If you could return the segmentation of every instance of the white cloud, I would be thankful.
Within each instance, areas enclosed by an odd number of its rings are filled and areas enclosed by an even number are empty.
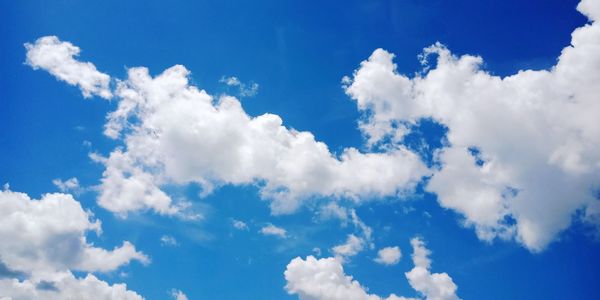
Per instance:
[[[79,183],[78,179],[75,177],[73,177],[68,179],[65,181],[60,180],[62,179],[55,179],[51,182],[63,193],[67,192],[71,192],[77,194],[81,192],[83,190]]]
[[[188,300],[188,298],[181,290],[173,289],[170,292],[171,297],[176,300]]]
[[[393,294],[386,298],[382,298],[376,295],[370,294],[367,291],[360,283],[344,273],[343,266],[340,260],[333,258],[327,258],[317,259],[313,256],[309,256],[304,260],[299,257],[295,258],[288,264],[284,275],[287,282],[285,288],[289,294],[297,294],[301,300],[393,300],[408,299],[403,297],[399,297]]]
[[[349,234],[345,242],[342,244],[335,246],[331,249],[335,256],[339,258],[343,261],[347,261],[351,257],[356,255],[367,247],[373,249],[374,245],[372,241],[372,228],[366,225],[357,215],[355,209],[345,209],[338,207],[340,209],[333,215],[340,218],[344,223],[348,218],[352,221],[356,234]]]
[[[316,196],[343,197],[358,201],[371,197],[394,196],[411,189],[428,171],[417,156],[400,145],[385,153],[362,153],[353,148],[346,148],[339,157],[334,156],[324,143],[316,141],[311,133],[285,128],[280,117],[269,113],[254,118],[246,114],[238,100],[228,96],[215,99],[202,90],[188,84],[189,71],[179,64],[152,78],[146,68],[130,68],[127,80],[120,82],[115,95],[120,99],[118,108],[109,114],[105,132],[110,137],[124,136],[125,147],[114,150],[107,158],[95,157],[106,166],[100,188],[99,205],[123,216],[130,211],[151,209],[162,214],[175,214],[179,211],[161,187],[166,184],[183,185],[195,182],[203,187],[202,195],[209,194],[213,189],[226,184],[240,185],[253,184],[258,185],[262,198],[270,200],[273,213],[289,213],[295,211],[304,201]]]
[[[276,226],[272,224],[268,224],[260,229],[260,233],[264,235],[270,235],[277,236],[281,238],[283,238],[287,237],[287,231],[284,229]]]
[[[69,42],[62,42],[55,36],[48,36],[37,39],[34,44],[26,43],[27,54],[26,63],[35,69],[44,69],[53,75],[58,79],[66,82],[71,85],[77,85],[85,98],[89,97],[93,94],[109,100],[112,96],[109,85],[110,83],[110,76],[106,74],[99,72],[93,64],[88,62],[81,62],[75,59],[80,54],[80,49]]]
[[[96,247],[86,241],[85,234],[89,231],[101,232],[100,221],[91,219],[91,213],[84,211],[80,205],[71,195],[57,193],[43,195],[40,200],[31,200],[28,195],[7,190],[0,191],[0,257],[3,263],[10,269],[27,273],[65,271],[70,269],[93,272],[97,271],[104,272],[113,270],[133,260],[137,260],[143,263],[149,262],[148,257],[137,251],[133,245],[126,241],[120,246],[112,250],[107,250]]]
[[[248,225],[244,222],[239,220],[233,219],[232,222],[233,227],[239,230],[248,230]]]
[[[175,237],[168,235],[164,235],[160,237],[160,241],[162,246],[169,246],[173,247],[174,246],[178,246],[179,244]]]
[[[348,234],[346,241],[342,244],[333,247],[331,250],[335,255],[337,257],[345,259],[354,256],[363,250],[365,246],[365,240],[353,234]]]
[[[419,298],[405,298],[393,294],[385,298],[368,293],[368,289],[364,287],[350,276],[345,274],[341,259],[332,257],[317,259],[311,255],[304,259],[297,257],[290,261],[284,273],[287,283],[285,288],[289,294],[297,294],[301,300],[382,300],[421,299]],[[416,238],[411,241],[413,248],[413,260],[415,267],[405,274],[412,287],[428,300],[454,300],[459,299],[456,295],[456,286],[446,273],[437,273],[431,274],[429,270],[430,266],[429,253],[421,240]]]
[[[67,299],[90,300],[142,300],[143,298],[135,292],[128,290],[126,284],[116,284],[110,285],[91,274],[87,274],[85,278],[75,278],[71,272],[60,272],[48,276],[38,277],[21,281],[17,279],[0,279],[0,299],[17,300],[60,300]]]
[[[410,241],[413,248],[412,260],[413,258],[414,268],[405,274],[410,284],[414,289],[422,294],[428,300],[455,300],[459,299],[456,294],[457,287],[450,276],[446,273],[431,273],[430,270],[431,261],[428,257],[430,252],[425,246],[423,241],[418,238],[414,238]]]
[[[202,195],[207,195],[215,188],[226,184],[241,185],[254,184],[259,187],[262,198],[271,200],[271,207],[274,213],[289,213],[294,211],[306,200],[316,196],[349,198],[358,201],[363,198],[393,196],[411,189],[428,171],[416,155],[400,145],[385,153],[362,153],[354,148],[347,148],[339,156],[332,154],[324,143],[316,141],[311,133],[285,128],[279,116],[268,113],[254,118],[246,114],[238,100],[228,95],[215,99],[202,90],[188,84],[189,71],[177,64],[153,79],[146,68],[130,68],[127,79],[118,83],[115,93],[119,101],[118,108],[109,114],[104,134],[113,138],[123,137],[126,146],[116,149],[106,158],[96,154],[92,157],[106,166],[99,189],[99,205],[124,217],[130,212],[150,209],[162,214],[173,215],[181,213],[181,206],[174,203],[160,187],[167,184],[184,185],[195,182],[203,187]],[[60,70],[86,66],[91,70],[92,65],[75,61],[72,56],[80,50],[69,43],[62,43],[55,37],[43,37],[34,45],[27,45],[30,57],[46,57],[38,53],[65,52],[68,59],[54,59],[49,66],[31,58],[33,68],[40,66],[54,74],[72,73]],[[101,93],[104,89],[93,90],[82,83],[84,94]]]
[[[220,82],[224,83],[229,86],[232,87],[237,87],[239,90],[239,96],[242,97],[250,97],[255,96],[258,92],[259,85],[256,83],[244,84],[246,83],[241,82],[238,78],[234,76],[228,77],[223,76],[220,80]]]
[[[380,264],[387,265],[393,265],[397,264],[400,260],[402,255],[401,252],[400,248],[396,246],[392,247],[387,247],[383,248],[378,251],[378,255],[374,262],[376,262]]]
[[[439,43],[425,49],[422,59],[425,63],[428,57],[437,55],[437,65],[427,66],[424,73],[411,78],[398,73],[391,54],[381,49],[376,49],[367,61],[363,61],[352,77],[343,81],[346,91],[356,102],[359,109],[368,116],[359,126],[372,145],[388,141],[399,143],[411,124],[415,124],[420,118],[431,118],[448,127],[449,146],[436,154],[442,165],[441,170],[433,175],[427,186],[428,191],[437,193],[439,204],[463,214],[466,226],[473,226],[481,239],[490,241],[497,237],[514,238],[533,251],[541,251],[561,231],[569,226],[573,213],[580,208],[589,211],[596,201],[593,193],[600,177],[600,129],[596,122],[600,117],[600,68],[600,25],[596,21],[600,16],[600,2],[585,0],[577,7],[593,22],[573,31],[571,45],[564,48],[555,66],[549,70],[527,70],[502,78],[481,70],[482,58],[468,55],[457,57]],[[477,147],[484,162],[482,166],[477,165],[469,147]]]
[[[0,194],[0,267],[8,271],[0,281],[0,299],[4,298],[17,300],[36,299],[143,299],[139,295],[127,289],[125,284],[110,285],[89,273],[83,278],[76,278],[71,271],[96,272],[106,272],[115,270],[133,260],[148,264],[149,258],[127,241],[111,250],[95,247],[86,240],[86,233],[90,231],[101,232],[100,220],[92,220],[92,214],[83,210],[81,206],[71,195],[58,193],[43,195],[39,200],[31,199],[25,194],[12,191],[6,186]]]

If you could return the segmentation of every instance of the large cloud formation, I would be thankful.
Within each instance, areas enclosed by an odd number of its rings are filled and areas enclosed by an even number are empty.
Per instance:
[[[332,257],[317,259],[311,255],[304,259],[296,257],[288,264],[284,275],[287,282],[286,289],[290,294],[297,294],[301,300],[407,300],[411,299],[415,300],[420,298],[406,298],[392,294],[385,298],[373,294],[369,294],[368,290],[350,276],[345,274],[341,259]],[[431,262],[428,256],[431,252],[424,246],[424,242],[418,238],[413,238],[411,242],[413,249],[413,258],[414,268],[405,274],[409,283],[417,292],[428,300],[455,300],[459,299],[456,294],[457,287],[450,276],[445,273],[430,273],[430,266]]]
[[[437,64],[426,66],[421,75],[411,78],[398,73],[391,54],[379,48],[349,77],[343,79],[345,90],[365,115],[359,126],[367,138],[367,145],[378,147],[380,151],[365,153],[349,147],[337,156],[311,134],[284,127],[281,117],[271,114],[249,116],[236,98],[227,96],[216,98],[188,83],[189,71],[179,64],[152,78],[144,67],[129,68],[127,80],[118,81],[115,91],[107,91],[110,81],[91,64],[74,60],[80,49],[55,37],[45,37],[26,45],[28,63],[35,68],[44,69],[71,84],[79,86],[84,95],[116,96],[119,108],[109,114],[105,130],[106,136],[123,141],[123,145],[104,157],[94,154],[92,158],[105,165],[98,202],[103,207],[122,216],[132,211],[153,210],[161,214],[181,215],[188,203],[174,201],[164,190],[165,186],[195,183],[202,186],[204,195],[225,184],[258,186],[262,198],[270,200],[273,213],[291,213],[306,200],[318,197],[347,198],[358,202],[366,199],[397,195],[412,190],[424,176],[431,176],[426,188],[437,195],[440,205],[464,215],[464,225],[474,227],[479,238],[490,241],[496,238],[515,239],[532,251],[540,251],[570,224],[573,213],[581,209],[584,220],[597,223],[600,218],[600,205],[596,198],[600,166],[600,129],[596,122],[600,117],[600,26],[596,21],[600,16],[600,1],[585,0],[577,7],[591,22],[573,32],[571,45],[565,48],[553,69],[539,71],[527,70],[502,78],[481,70],[482,58],[470,55],[456,56],[439,43],[425,49],[422,60],[437,55]],[[435,155],[442,168],[428,169],[418,156],[401,143],[413,124],[424,118],[446,125],[448,145]]]
[[[592,22],[573,31],[571,45],[563,49],[556,65],[549,70],[525,70],[503,78],[492,75],[481,68],[483,58],[469,55],[455,56],[444,46],[438,43],[425,49],[422,59],[426,67],[423,74],[410,78],[397,72],[393,54],[378,48],[354,73],[352,78],[344,78],[346,92],[366,115],[359,126],[371,144],[400,142],[411,126],[424,118],[430,118],[446,126],[449,145],[436,154],[443,167],[433,175],[427,186],[427,190],[437,194],[440,205],[455,210],[464,216],[466,225],[473,226],[481,239],[515,238],[532,251],[540,251],[562,230],[569,226],[573,212],[583,209],[586,220],[596,219],[599,204],[596,198],[600,175],[600,84],[600,25],[596,22],[600,16],[600,1],[583,0],[577,8]],[[437,63],[433,66],[427,65],[427,58],[437,55]]]
[[[95,155],[95,159],[106,166],[100,189],[99,204],[105,208],[124,216],[131,211],[150,209],[162,214],[177,214],[186,203],[174,204],[172,200],[160,187],[169,184],[182,185],[190,183],[201,184],[206,195],[216,187],[226,184],[257,184],[263,198],[272,200],[272,208],[275,213],[288,213],[298,208],[302,200],[317,196],[362,199],[369,197],[393,196],[412,188],[428,171],[416,155],[400,145],[384,153],[362,153],[354,148],[348,148],[338,157],[330,152],[324,143],[316,141],[311,133],[285,128],[279,116],[271,114],[252,117],[245,112],[237,98],[226,96],[216,99],[188,83],[189,70],[179,64],[152,78],[147,69],[142,67],[128,69],[128,79],[119,82],[114,93],[119,99],[118,108],[108,116],[104,134],[112,138],[122,138],[125,144],[124,149],[116,149],[106,158]],[[58,42],[57,37],[45,37],[32,44],[27,44],[28,57],[37,57],[39,52],[43,52],[42,56],[63,57],[64,49],[73,47],[69,42]],[[56,75],[55,65],[35,64]],[[72,64],[73,56],[66,56],[65,64]]]
[[[0,192],[0,268],[0,298],[21,299],[142,299],[136,293],[127,290],[124,284],[110,285],[89,274],[84,278],[75,278],[71,271],[104,272],[115,270],[133,260],[148,263],[149,259],[146,255],[136,250],[132,244],[126,241],[121,246],[111,250],[95,247],[86,240],[86,233],[90,231],[101,232],[100,220],[92,220],[91,213],[84,211],[79,203],[71,195],[58,193],[43,195],[40,200],[31,199],[28,195],[6,189]]]

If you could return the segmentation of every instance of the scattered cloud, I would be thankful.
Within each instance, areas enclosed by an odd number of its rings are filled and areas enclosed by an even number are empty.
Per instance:
[[[233,219],[232,222],[233,227],[239,230],[247,230],[249,229],[247,224],[244,222],[239,220]]]
[[[401,252],[400,248],[396,246],[392,247],[386,247],[379,250],[377,258],[376,257],[374,261],[380,264],[387,265],[393,265],[397,264],[400,260],[402,255]]]
[[[81,193],[81,192],[85,189],[80,186],[78,179],[74,177],[68,179],[65,181],[60,180],[62,179],[56,179],[52,180],[52,182],[61,192],[66,193],[68,192],[76,194],[76,195]]]
[[[332,257],[317,259],[311,255],[304,259],[297,257],[290,261],[284,273],[287,283],[285,288],[289,294],[297,294],[301,300],[344,300],[348,299],[361,300],[395,300],[422,299],[420,298],[407,298],[392,294],[386,298],[368,293],[368,289],[350,276],[345,274],[341,259]],[[411,242],[413,246],[413,260],[415,267],[405,274],[411,286],[427,300],[454,300],[459,299],[456,295],[456,286],[446,273],[430,273],[429,250],[425,248],[424,243],[419,239],[415,238]]]
[[[418,238],[414,238],[410,241],[413,248],[412,260],[413,258],[414,268],[405,274],[411,286],[428,300],[455,300],[459,299],[456,294],[457,287],[450,276],[446,273],[431,273],[430,270],[431,261],[428,256],[432,253],[426,248],[424,242]]]
[[[169,293],[173,299],[178,300],[188,300],[188,298],[181,290],[173,289],[169,292]]]
[[[26,59],[26,63],[35,69],[42,69],[47,71],[58,79],[67,82],[68,84],[78,86],[85,98],[96,95],[109,100],[112,96],[110,89],[110,76],[106,74],[99,72],[93,64],[89,62],[81,62],[76,59],[80,52],[80,48],[68,42],[62,42],[55,36],[47,36],[38,39],[34,44],[26,43],[25,47],[27,50]]]
[[[246,84],[242,82],[235,76],[227,77],[223,76],[220,80],[220,82],[225,84],[228,86],[232,87],[236,87],[238,88],[238,92],[240,97],[251,97],[255,96],[258,92],[259,85],[256,83],[250,82],[252,83]]]
[[[284,229],[276,226],[272,224],[268,224],[260,229],[260,233],[264,235],[271,235],[283,238],[287,237],[287,231]]]
[[[169,247],[179,246],[179,244],[175,237],[168,235],[164,235],[160,237],[160,242],[162,246],[171,246]]]

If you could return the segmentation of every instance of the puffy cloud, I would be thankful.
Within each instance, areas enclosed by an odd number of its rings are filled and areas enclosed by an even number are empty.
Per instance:
[[[400,248],[396,246],[392,247],[386,247],[379,250],[377,258],[375,258],[375,262],[385,265],[393,265],[397,264],[400,260],[402,255],[401,252]]]
[[[342,260],[338,258],[325,258],[317,259],[311,255],[304,259],[297,257],[290,261],[284,273],[287,283],[285,288],[289,294],[297,294],[301,300],[392,300],[411,299],[415,300],[419,298],[406,298],[392,294],[386,298],[368,293],[368,289],[364,287],[350,276],[345,274],[343,267]],[[455,292],[457,288],[450,277],[445,273],[430,273],[429,250],[425,248],[424,244],[420,239],[414,238],[411,242],[413,246],[413,260],[415,267],[405,274],[411,286],[428,300],[443,300],[458,299]]]
[[[273,213],[289,213],[294,211],[306,200],[317,196],[349,198],[358,201],[371,197],[393,196],[413,188],[428,171],[418,156],[399,145],[385,153],[362,153],[353,148],[346,148],[339,157],[332,154],[324,143],[316,141],[311,133],[285,128],[279,115],[268,114],[252,117],[247,115],[237,98],[226,96],[215,99],[202,90],[188,84],[189,71],[179,64],[152,78],[146,68],[131,68],[128,72],[128,79],[119,83],[115,94],[120,99],[118,108],[109,114],[104,133],[113,138],[123,137],[125,147],[114,151],[106,158],[97,157],[106,167],[100,188],[99,205],[122,215],[130,211],[151,209],[162,214],[176,214],[180,210],[160,188],[166,184],[177,185],[196,183],[202,186],[204,196],[215,188],[227,184],[239,185],[254,184],[259,186],[261,198],[270,199]]]
[[[149,262],[148,257],[137,251],[133,245],[126,241],[122,245],[112,250],[107,250],[96,247],[86,241],[85,234],[89,231],[101,232],[100,221],[91,219],[91,213],[84,211],[78,202],[70,195],[57,193],[43,195],[41,199],[37,200],[30,199],[28,195],[8,190],[0,191],[0,253],[0,258],[8,269],[28,273],[65,271],[69,269],[93,272],[97,271],[104,272],[113,270],[133,260],[137,260],[143,263]]]
[[[425,246],[423,241],[418,238],[414,238],[410,241],[413,248],[412,260],[413,258],[414,268],[405,274],[410,284],[414,289],[422,294],[428,300],[455,300],[459,299],[456,294],[457,287],[450,276],[446,273],[431,273],[430,270],[431,261],[429,258],[430,251]]]
[[[176,300],[188,300],[188,298],[181,290],[173,289],[170,292],[171,297]]]
[[[50,276],[38,277],[21,281],[17,279],[0,279],[0,299],[15,300],[56,300],[69,299],[92,300],[142,300],[143,298],[135,292],[128,290],[125,284],[115,284],[111,285],[90,274],[83,278],[77,278],[70,272],[55,273]]]
[[[426,188],[437,195],[440,204],[463,215],[465,225],[474,227],[479,238],[490,241],[497,237],[514,238],[533,251],[540,251],[562,230],[569,226],[573,213],[579,209],[590,210],[596,201],[594,193],[600,176],[600,128],[597,124],[600,114],[600,25],[595,22],[599,16],[600,1],[584,0],[577,8],[590,18],[591,23],[573,31],[571,45],[564,48],[555,66],[548,70],[525,70],[503,78],[481,70],[482,58],[470,55],[454,56],[446,47],[438,43],[425,49],[422,59],[426,66],[424,72],[411,78],[398,73],[391,54],[381,49],[375,50],[368,60],[362,62],[351,78],[346,77],[343,82],[347,94],[355,100],[359,110],[364,111],[366,117],[359,125],[371,145],[402,144],[402,139],[420,119],[429,118],[448,127],[448,145],[436,154],[442,166],[432,177]],[[437,55],[437,63],[433,66],[427,65],[427,58]]]
[[[26,63],[35,69],[44,69],[60,80],[64,81],[71,85],[75,85],[79,87],[84,97],[88,98],[92,95],[96,95],[109,100],[112,96],[110,89],[110,76],[106,74],[99,72],[93,64],[89,62],[81,62],[75,59],[80,54],[80,48],[68,42],[62,42],[55,36],[47,36],[38,39],[34,44],[26,43],[25,46],[27,50],[26,59]]]
[[[239,90],[239,96],[242,97],[250,97],[255,96],[258,92],[259,85],[256,83],[251,83],[247,85],[247,84],[241,82],[236,76],[228,77],[223,76],[220,81],[221,82],[231,87],[237,87]]]
[[[125,283],[111,285],[88,273],[84,278],[76,278],[71,271],[98,272],[106,272],[114,270],[134,260],[148,264],[149,258],[127,241],[111,250],[95,247],[86,240],[86,233],[90,231],[101,232],[100,220],[92,220],[92,214],[83,210],[81,206],[71,195],[58,193],[43,195],[40,200],[30,199],[27,194],[10,191],[6,185],[4,190],[0,192],[0,263],[0,299],[109,299],[143,299],[137,293],[127,290]]]
[[[365,240],[353,234],[349,234],[345,243],[335,246],[331,249],[334,254],[338,257],[343,258],[348,258],[354,256],[363,250],[365,246]]]
[[[268,224],[260,229],[260,233],[264,235],[269,235],[276,236],[282,238],[288,237],[287,236],[287,231],[284,229],[276,226],[272,224]]]
[[[343,267],[341,261],[335,258],[327,258],[317,259],[313,256],[309,256],[304,260],[299,257],[293,259],[287,266],[284,276],[287,281],[286,290],[291,294],[297,294],[301,300],[380,300],[384,299],[376,295],[368,294],[367,290],[360,283],[344,273]],[[407,298],[399,297],[392,294],[385,299],[390,300],[408,299]]]

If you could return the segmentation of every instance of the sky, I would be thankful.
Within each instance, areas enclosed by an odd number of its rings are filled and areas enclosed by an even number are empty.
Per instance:
[[[600,0],[468,1],[212,1],[0,1],[0,288],[0,299],[299,299],[303,300],[494,299],[598,299],[600,291],[600,86]]]

